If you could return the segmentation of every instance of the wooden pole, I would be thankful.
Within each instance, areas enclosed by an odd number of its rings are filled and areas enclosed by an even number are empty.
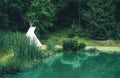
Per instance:
[[[28,19],[30,27],[32,27],[35,21],[36,20],[31,21],[33,20]]]

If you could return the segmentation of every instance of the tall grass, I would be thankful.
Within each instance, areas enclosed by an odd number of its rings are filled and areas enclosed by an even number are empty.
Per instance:
[[[32,64],[32,63],[35,59],[39,59],[41,57],[41,53],[39,47],[37,47],[33,44],[34,45],[30,45],[30,43],[29,39],[25,36],[26,35],[18,32],[15,33],[11,32],[0,32],[0,56],[3,60],[4,58],[4,56],[10,55],[12,54],[13,56],[7,60],[3,62],[2,61],[0,58],[1,62],[0,60],[0,73],[1,73],[0,75],[8,73],[14,73],[19,71],[25,68],[24,67],[27,63],[28,65],[27,64],[28,68],[30,65],[28,64]]]
[[[46,45],[48,47],[46,49],[51,52],[55,52],[56,50],[54,41],[50,40],[49,40]]]
[[[7,32],[1,32],[0,35],[0,51],[1,49],[8,50],[13,50],[14,53],[14,57],[16,57],[20,59],[24,59],[22,60],[27,59],[32,59],[37,58],[38,54],[40,53],[38,47],[37,47],[34,45],[30,45],[29,39],[25,36],[26,35],[18,32],[14,33],[10,32],[5,33]]]

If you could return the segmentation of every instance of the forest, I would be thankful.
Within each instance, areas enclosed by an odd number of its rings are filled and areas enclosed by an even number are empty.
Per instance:
[[[71,30],[71,32],[69,32],[68,37],[72,37],[76,36],[83,37],[87,37],[93,39],[100,40],[115,39],[119,40],[120,38],[120,23],[119,25],[120,19],[120,8],[119,10],[120,5],[120,1],[118,0],[105,0],[107,1],[101,0],[96,0],[98,1],[90,0],[11,0],[4,0],[0,2],[0,30],[3,31],[11,31],[15,32],[17,31],[22,32],[26,32],[29,27],[29,20],[34,21],[34,26],[38,27],[37,28],[36,34],[40,37],[42,37],[49,33],[52,32],[58,31],[59,29],[70,28]]]
[[[120,39],[120,0],[1,0],[0,3],[0,78],[120,78]]]

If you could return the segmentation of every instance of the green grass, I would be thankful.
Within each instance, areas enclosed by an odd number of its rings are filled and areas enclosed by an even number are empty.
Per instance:
[[[42,39],[43,44],[45,44],[50,40],[54,42],[56,44],[57,44],[61,45],[63,40],[68,37],[68,32],[69,34],[70,29],[67,28],[67,29],[58,30],[57,32],[53,32],[49,34],[48,33],[49,37],[47,39],[43,40]]]
[[[0,65],[4,64],[5,63],[12,57],[13,57],[13,54],[7,54],[9,55],[5,55],[1,57],[0,58]]]
[[[25,68],[26,63],[28,65],[34,66],[33,65],[32,61],[33,63],[35,59],[40,59],[41,57],[41,53],[39,48],[34,45],[30,45],[30,41],[28,39],[25,35],[25,34],[17,32],[18,33],[8,32],[0,32],[0,76],[6,74],[15,73],[20,71],[28,67],[27,65]]]
[[[112,46],[114,47],[110,46],[102,46],[104,47],[100,46],[87,46],[86,49],[95,48],[101,51],[101,52],[105,52],[109,53],[107,52],[111,53],[116,52],[120,52],[120,47],[116,47]]]
[[[80,42],[85,43],[87,46],[87,48],[94,48],[94,47],[98,49],[99,50],[108,52],[106,51],[119,51],[120,53],[120,41],[118,40],[114,40],[116,41],[111,40],[99,41],[86,38],[76,37],[74,38],[78,40],[78,42]],[[62,42],[62,41],[68,37],[68,33],[70,32],[70,29],[68,28],[64,29],[61,29],[56,32],[52,33],[49,34],[49,38],[45,40],[43,40],[44,43],[42,44],[47,44],[45,43],[49,41],[47,40],[53,40],[51,41],[55,42],[55,44],[61,48]]]
[[[75,37],[76,40],[77,38],[78,42],[80,42],[84,43],[88,46],[115,46],[113,47],[117,46],[115,47],[120,47],[120,40],[114,40],[116,41],[110,40],[106,40],[102,41],[94,40],[86,38],[79,37]],[[61,45],[63,40],[67,38],[68,38],[68,33],[70,32],[70,28],[65,28],[67,29],[63,28],[65,29],[61,29],[56,32],[51,32],[53,33],[47,34],[50,36],[46,39],[41,41],[44,43],[42,44],[46,44],[46,42],[49,42],[47,41],[52,40],[54,42],[56,43],[54,44]]]

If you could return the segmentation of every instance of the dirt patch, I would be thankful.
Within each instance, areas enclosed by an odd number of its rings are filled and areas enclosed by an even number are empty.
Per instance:
[[[92,45],[95,46],[99,46],[97,45],[102,46],[114,46],[115,44],[116,43],[112,40],[107,40],[101,41],[95,40],[97,41],[94,41]]]

